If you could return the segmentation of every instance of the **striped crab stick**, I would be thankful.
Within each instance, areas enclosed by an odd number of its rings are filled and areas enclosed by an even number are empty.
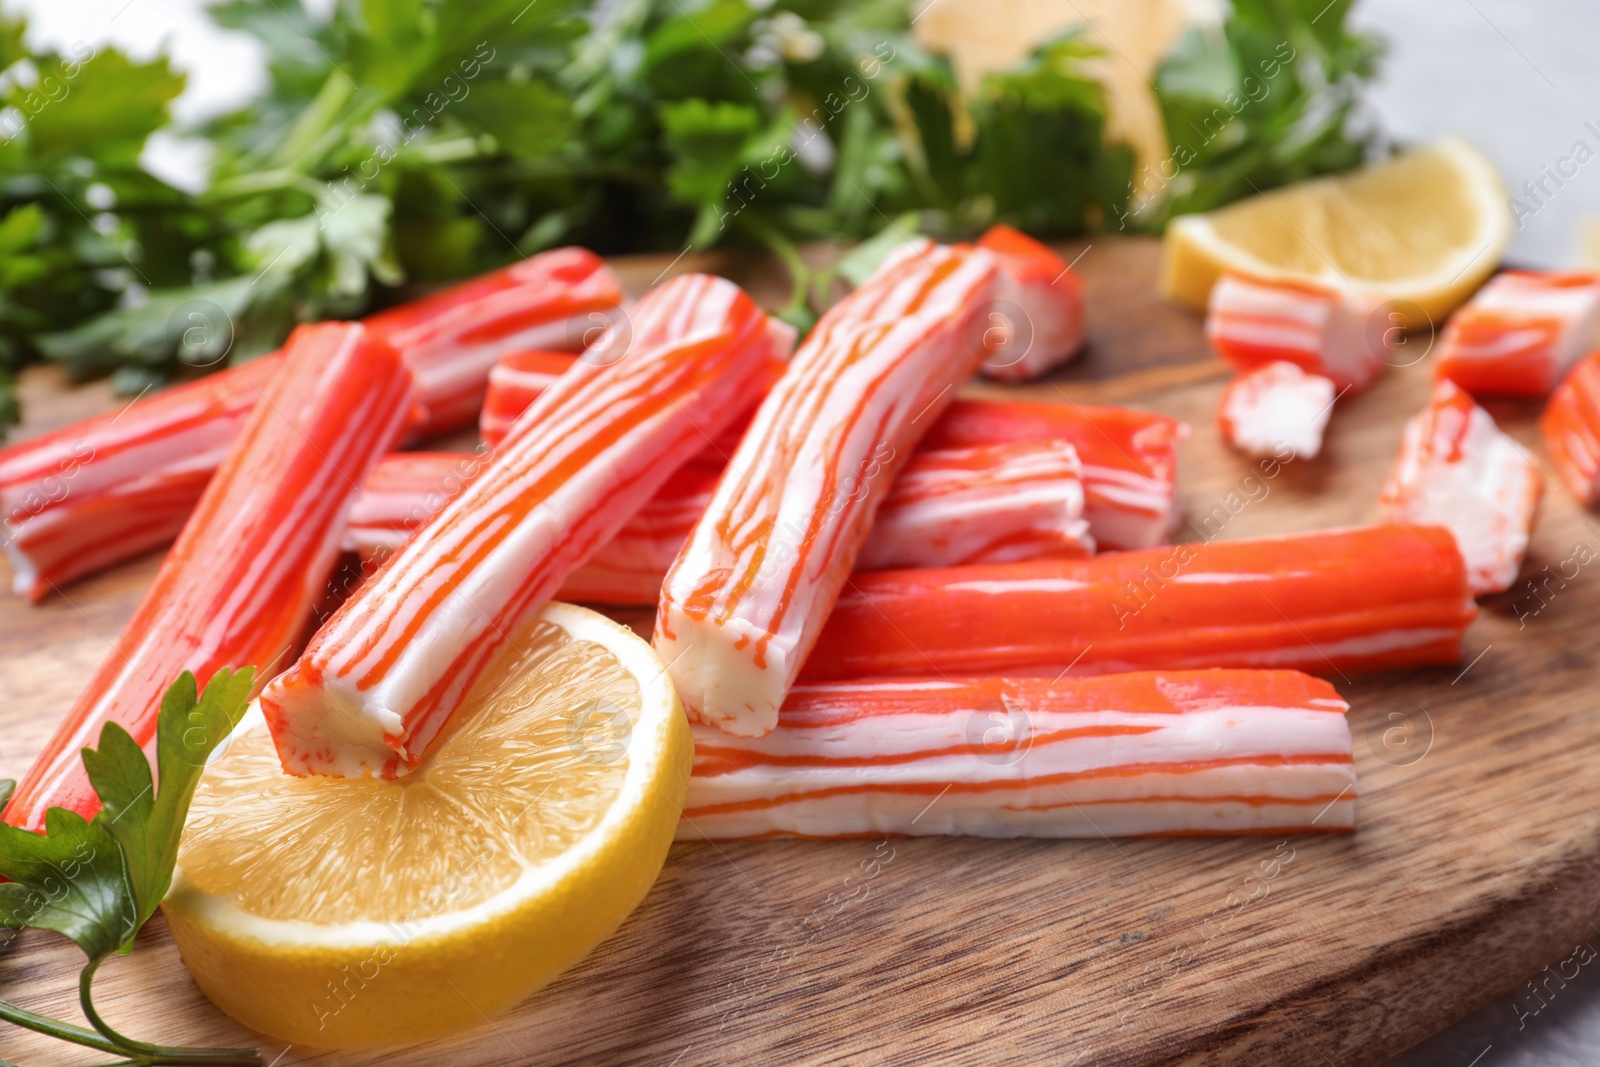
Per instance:
[[[798,685],[792,692],[775,731],[759,739],[734,738],[705,726],[695,726],[696,758],[678,834],[679,840],[953,834],[992,837],[1077,837],[1327,832],[1355,829],[1356,779],[1346,704],[1326,681],[1288,670],[1204,670],[1121,674],[1082,679],[978,678],[875,680]]]
[[[1100,550],[1146,549],[1167,542],[1177,521],[1176,490],[1177,446],[1189,436],[1189,426],[1165,416],[1126,408],[1070,403],[963,399],[955,402],[922,440],[923,447],[941,449],[969,447],[1000,442],[1060,439],[1073,444],[1082,465],[1085,494],[1085,518]]]
[[[1573,496],[1584,505],[1593,505],[1600,496],[1600,353],[1594,353],[1581,360],[1551,396],[1541,420],[1541,429],[1552,463]]]
[[[840,599],[804,668],[807,681],[926,674],[1099,674],[1138,670],[1208,667],[1289,668],[1321,674],[1457,663],[1463,636],[1476,614],[1462,559],[1448,530],[1432,526],[1382,525],[1248,540],[1189,544],[1070,560],[859,574]]]
[[[185,669],[203,683],[220,668],[254,665],[263,680],[300,637],[337,556],[342,527],[358,484],[375,462],[397,444],[413,411],[412,377],[393,349],[359,324],[329,324],[299,328],[287,342],[281,364],[263,387],[264,402],[255,406],[123,633],[11,799],[4,818],[13,825],[40,830],[47,808],[57,805],[91,817],[99,803],[82,770],[81,749],[96,742],[105,723],[119,722],[147,752],[152,748],[163,691]]]
[[[1378,304],[1350,295],[1298,284],[1263,281],[1225,274],[1210,291],[1205,326],[1206,339],[1220,357],[1246,372],[1266,363],[1281,361],[1294,363],[1306,372],[1332,379],[1340,390],[1365,388],[1379,374],[1393,342],[1394,328],[1378,328],[1372,323]]]
[[[1083,350],[1086,332],[1082,279],[1053,250],[1021,232],[1004,224],[991,227],[977,243],[1000,258],[1001,274],[998,297],[991,310],[990,321],[981,323],[982,335],[993,345],[980,370],[988,378],[1012,382],[1031,380],[1073,360]]]
[[[1427,408],[1407,422],[1398,457],[1379,499],[1383,517],[1390,522],[1433,524],[1450,530],[1465,561],[1469,583],[1476,596],[1505,591],[1515,582],[1542,496],[1542,475],[1525,451],[1498,429],[1490,415],[1450,381],[1437,382]]]
[[[860,569],[906,566],[934,566],[1090,555],[1094,544],[1081,517],[1083,495],[1076,455],[1066,441],[1023,441],[977,448],[914,453],[889,492],[857,561]],[[678,469],[645,505],[561,587],[561,599],[613,604],[654,604],[666,573],[713,496],[723,469],[693,461]],[[343,546],[371,563],[380,562],[467,485],[484,461],[472,454],[401,452],[387,457],[372,471],[352,511]]]
[[[36,603],[60,585],[171,542],[284,359],[281,351],[174,388],[130,406],[0,450],[0,512],[5,518],[4,545],[12,563],[14,590]],[[621,289],[607,266],[590,252],[569,248],[547,252],[478,279],[370,317],[368,328],[397,349],[415,375],[418,406],[413,433],[425,434],[470,423],[475,418],[490,368],[504,351],[537,342],[581,344],[587,326],[610,320],[621,300]]]
[[[1497,275],[1449,319],[1439,339],[1435,367],[1436,377],[1449,380],[1475,396],[1545,396],[1557,385],[1570,366],[1594,345],[1600,322],[1600,274],[1585,272],[1537,272],[1505,271]]]
[[[313,637],[301,658],[265,689],[260,703],[286,772],[394,778],[414,768],[466,693],[520,625],[538,613],[574,569],[607,540],[734,414],[736,401],[755,387],[776,339],[764,313],[735,284],[705,275],[684,275],[655,289],[631,309],[631,331],[610,331],[525,412],[490,464],[354,593]]]
[[[578,357],[571,353],[540,350],[520,350],[503,354],[489,373],[483,406],[479,416],[480,437],[494,445],[502,440],[523,410],[562,375],[571,369]]]
[[[1218,409],[1218,425],[1225,439],[1236,449],[1248,455],[1262,457],[1277,455],[1286,445],[1297,458],[1314,458],[1320,451],[1337,390],[1331,379],[1303,371],[1297,364],[1279,360],[1238,375],[1225,388]]]
[[[692,718],[744,736],[766,734],[849,575],[887,490],[918,439],[975,369],[983,350],[969,341],[976,318],[995,292],[998,270],[993,254],[919,240],[898,248],[865,283],[825,313],[758,410],[715,494],[664,581],[653,642]]]

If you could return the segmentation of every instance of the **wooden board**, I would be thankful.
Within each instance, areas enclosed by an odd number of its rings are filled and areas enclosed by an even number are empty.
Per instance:
[[[1490,598],[1466,642],[1470,666],[1335,680],[1351,703],[1361,792],[1358,835],[1335,838],[1044,842],[949,839],[676,846],[647,901],[602,949],[513,1015],[451,1042],[396,1053],[338,1054],[263,1042],[268,1062],[377,1065],[603,1063],[678,1065],[766,1062],[1105,1064],[1372,1064],[1415,1042],[1593,936],[1594,882],[1600,871],[1600,777],[1592,768],[1600,731],[1594,681],[1600,638],[1588,625],[1600,590],[1600,529],[1552,484],[1524,576],[1587,557],[1567,586]],[[1369,521],[1404,420],[1426,395],[1426,363],[1399,368],[1336,411],[1323,457],[1289,464],[1272,480],[1221,446],[1211,420],[1227,372],[1203,347],[1198,318],[1154,296],[1155,242],[1099,240],[1067,249],[1088,282],[1092,345],[1086,360],[1028,395],[1133,404],[1184,418],[1196,431],[1182,458],[1181,493],[1190,515],[1225,513],[1224,538]],[[20,775],[132,609],[155,566],[150,559],[82,584],[39,608],[0,604],[0,775]],[[191,983],[158,917],[132,957],[111,962],[99,982],[106,1017],[141,1037],[202,1045],[257,1040],[212,1009]],[[0,990],[38,1010],[72,1014],[78,953],[62,939],[30,933],[0,965]],[[48,370],[28,377],[29,433],[111,404],[102,388],[65,393]],[[81,1062],[84,1057],[10,1030],[0,1033],[0,1057],[36,1065]],[[1495,406],[1505,428],[1539,455],[1533,406]],[[636,289],[665,267],[666,259],[624,265]],[[771,294],[771,276],[734,263],[735,273]]]

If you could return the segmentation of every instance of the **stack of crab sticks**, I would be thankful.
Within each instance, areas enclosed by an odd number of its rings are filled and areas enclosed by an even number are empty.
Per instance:
[[[257,664],[261,681],[292,651],[335,564],[345,516],[361,478],[400,438],[414,410],[413,377],[394,349],[362,325],[331,323],[297,329],[196,505],[126,630],[12,796],[3,816],[12,825],[41,830],[49,807],[62,807],[90,817],[100,804],[84,772],[80,752],[98,741],[104,724],[116,721],[147,751],[154,747],[157,716],[166,687],[184,670],[206,680],[220,668]]]
[[[171,541],[182,528],[208,482],[286,358],[281,351],[176,388],[109,414],[0,450],[0,509],[16,592],[36,602],[61,585]],[[608,266],[589,252],[571,247],[544,253],[473,281],[370,317],[369,329],[397,349],[418,383],[410,431],[420,436],[470,423],[477,414],[492,367],[504,352],[533,345],[582,345],[586,330],[607,322],[621,302],[622,293]]]
[[[486,470],[409,539],[318,631],[299,660],[264,690],[261,705],[282,762],[290,773],[396,777],[414,769],[463,696],[519,627],[539,612],[571,573],[605,542],[760,389],[775,347],[790,340],[735,284],[705,275],[685,275],[658,287],[632,308],[628,331],[609,331],[521,415]]]

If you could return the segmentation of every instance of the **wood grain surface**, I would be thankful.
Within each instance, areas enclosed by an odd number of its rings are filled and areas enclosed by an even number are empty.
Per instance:
[[[267,1062],[379,1065],[676,1064],[787,1062],[1094,1064],[1372,1064],[1412,1044],[1600,933],[1600,776],[1593,768],[1600,727],[1593,677],[1600,654],[1600,528],[1552,482],[1523,578],[1588,559],[1568,581],[1487,599],[1459,667],[1333,680],[1350,702],[1360,783],[1359,833],[1345,837],[1049,842],[960,839],[676,845],[647,901],[599,951],[517,1012],[453,1041],[396,1052],[345,1054],[263,1043]],[[1155,297],[1156,243],[1100,240],[1067,248],[1088,283],[1091,353],[1058,379],[1019,391],[1039,398],[1133,404],[1185,419],[1195,428],[1181,460],[1181,497],[1191,517],[1223,514],[1222,538],[1370,521],[1404,421],[1427,392],[1426,338],[1415,339],[1377,386],[1337,408],[1321,458],[1290,463],[1272,480],[1221,445],[1212,418],[1227,370],[1204,349],[1197,318]],[[135,605],[156,564],[149,558],[79,585],[36,609],[8,599],[0,607],[0,776],[20,776]],[[141,936],[139,951],[104,968],[97,998],[110,1022],[141,1037],[199,1045],[258,1041],[212,1008],[189,979],[158,916]],[[29,1007],[73,1018],[78,951],[60,938],[28,932],[0,962],[0,989]],[[50,370],[27,377],[28,434],[115,403],[100,386],[68,391]],[[9,1029],[0,1033],[0,1057],[39,1066],[83,1061],[75,1052]],[[1541,459],[1533,405],[1493,406],[1502,426]],[[727,258],[713,263],[772,296],[771,273]],[[649,285],[667,259],[623,264],[634,289]]]

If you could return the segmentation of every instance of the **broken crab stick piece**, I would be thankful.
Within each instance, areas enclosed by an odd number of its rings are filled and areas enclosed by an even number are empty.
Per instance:
[[[1225,274],[1211,290],[1205,325],[1206,339],[1221,358],[1246,371],[1266,363],[1286,360],[1311,373],[1332,379],[1340,390],[1364,388],[1378,375],[1392,346],[1394,328],[1387,322],[1373,322],[1380,305],[1356,296],[1294,283],[1261,281]]]
[[[988,230],[977,244],[998,256],[1002,272],[997,299],[981,326],[985,338],[996,342],[980,368],[985,377],[1011,382],[1031,380],[1073,360],[1083,349],[1086,333],[1082,280],[1061,257],[1045,245],[1003,223]]]
[[[265,689],[260,703],[284,767],[289,773],[395,777],[415,767],[460,701],[518,627],[539,612],[571,572],[623,525],[736,411],[734,402],[752,389],[774,344],[764,313],[734,283],[693,273],[673,279],[648,294],[631,310],[631,330],[608,333],[525,412],[486,469],[399,549],[312,638],[301,659]]]
[[[1081,516],[1082,496],[1075,454],[1066,442],[1028,441],[970,449],[916,452],[896,480],[863,547],[858,567],[933,566],[1092,554],[1093,544]],[[616,534],[567,579],[558,595],[562,599],[611,604],[654,604],[666,573],[711,500],[723,469],[695,460],[680,467]],[[343,546],[371,564],[380,563],[466,486],[486,462],[476,454],[400,452],[384,458],[370,474],[350,514]]]
[[[397,444],[413,409],[412,377],[393,349],[360,324],[328,324],[301,327],[287,340],[281,365],[263,387],[263,400],[251,413],[120,638],[14,794],[5,813],[7,823],[41,830],[48,807],[62,806],[89,818],[100,805],[82,769],[81,749],[96,743],[106,722],[118,722],[149,752],[164,691],[186,669],[203,684],[220,668],[253,665],[263,681],[300,636],[337,556],[345,514],[370,466]]]
[[[1497,274],[1466,304],[1453,313],[1440,335],[1435,365],[1436,377],[1449,380],[1475,396],[1545,396],[1556,386],[1571,365],[1594,345],[1600,321],[1600,274],[1585,272],[1536,272],[1506,271]]]
[[[971,327],[996,288],[998,269],[993,254],[920,240],[900,247],[857,289],[824,314],[756,414],[709,506],[665,578],[653,641],[692,717],[740,735],[770,732],[785,696],[851,570],[888,487],[919,438],[978,364],[983,350],[970,344]]]
[[[735,738],[705,726],[694,726],[695,760],[678,833],[679,840],[958,834],[991,837],[1076,837],[1331,832],[1355,829],[1356,779],[1346,704],[1329,683],[1294,671],[1205,670],[1111,675],[1084,679],[979,678],[874,680],[797,685],[773,732],[759,739]]]
[[[1552,463],[1573,496],[1586,507],[1600,499],[1600,353],[1593,353],[1580,361],[1551,396],[1541,420],[1541,429]]]
[[[0,450],[0,514],[5,520],[5,547],[12,562],[15,592],[37,603],[55,587],[170,542],[182,527],[210,477],[279,368],[281,351],[176,387],[129,406]],[[583,249],[567,248],[544,253],[484,277],[370,317],[368,327],[398,350],[416,376],[419,415],[412,432],[428,433],[472,422],[490,368],[505,349],[535,343],[578,343],[595,322],[609,321],[621,299],[621,289],[606,264]]]
[[[918,450],[893,482],[857,559],[858,570],[943,566],[1091,555],[1095,546],[1083,514],[1084,498],[1079,458],[1069,442],[1058,440],[1038,440],[944,450]]]
[[[1143,549],[1167,542],[1177,521],[1176,491],[1177,446],[1190,435],[1188,426],[1165,416],[1126,408],[1072,403],[958,399],[930,429],[921,446],[927,448],[946,449],[1022,440],[1061,439],[1073,444],[1082,465],[1085,494],[1085,514],[1092,536],[1101,550]]]
[[[1542,476],[1529,456],[1496,426],[1491,416],[1450,381],[1437,382],[1427,408],[1407,422],[1397,460],[1380,496],[1380,510],[1387,521],[1438,525],[1450,530],[1466,563],[1468,580],[1475,596],[1504,591],[1516,581],[1543,491]]]
[[[535,350],[506,352],[489,372],[484,402],[479,418],[480,437],[493,445],[503,438],[522,411],[571,367],[578,357],[570,353]]]
[[[1218,412],[1219,427],[1225,439],[1237,450],[1256,457],[1278,456],[1285,445],[1292,450],[1292,457],[1309,459],[1318,455],[1335,398],[1336,387],[1330,379],[1303,371],[1297,364],[1277,360],[1236,376],[1224,389]]]
[[[1464,632],[1476,614],[1463,561],[1448,530],[1434,526],[1382,525],[1248,540],[1188,544],[1070,560],[857,574],[838,602],[802,672],[807,680],[931,674],[1097,674],[1136,670],[1206,667],[1292,668],[1319,674],[1457,662]]]

